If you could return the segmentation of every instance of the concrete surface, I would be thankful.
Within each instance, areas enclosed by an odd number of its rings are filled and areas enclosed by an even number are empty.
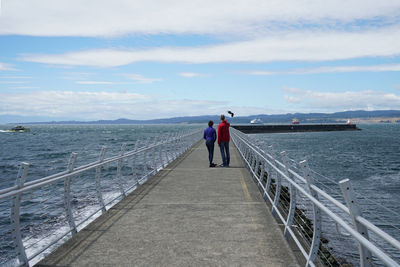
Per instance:
[[[190,150],[92,223],[35,266],[298,266],[293,254],[285,240],[276,222],[267,208],[257,188],[232,143],[230,144],[231,154],[231,167],[227,168],[222,167],[208,168],[208,154],[205,144],[201,141]],[[222,163],[218,146],[215,146],[215,163]]]

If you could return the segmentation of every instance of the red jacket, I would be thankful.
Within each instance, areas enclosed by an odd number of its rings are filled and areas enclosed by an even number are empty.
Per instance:
[[[229,130],[230,124],[225,120],[218,125],[218,144],[219,146],[221,142],[228,142],[230,141],[230,137]]]

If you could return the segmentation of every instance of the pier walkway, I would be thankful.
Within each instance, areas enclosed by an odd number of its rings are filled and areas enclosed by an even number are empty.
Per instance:
[[[154,176],[123,200],[93,222],[35,266],[246,266],[298,266],[293,254],[285,240],[278,225],[267,208],[263,199],[233,144],[231,142],[231,167],[227,168],[220,167],[208,168],[207,150],[203,142],[199,142],[191,149]],[[221,163],[218,145],[215,149],[215,163]]]

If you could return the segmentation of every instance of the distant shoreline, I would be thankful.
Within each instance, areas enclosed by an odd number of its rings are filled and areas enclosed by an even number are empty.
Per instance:
[[[295,117],[301,124],[314,123],[345,123],[349,120],[353,123],[360,124],[383,123],[400,123],[400,110],[388,110],[366,111],[360,110],[358,111],[350,111],[331,113],[298,113],[276,114],[271,115],[263,114],[244,116],[227,117],[229,122],[235,124],[248,123],[256,118],[261,120],[264,123],[277,123],[290,124]],[[22,118],[17,119],[13,122],[0,122],[0,124],[8,125],[25,124],[33,125],[37,124],[46,125],[54,125],[58,124],[71,125],[85,125],[108,124],[114,125],[121,124],[134,124],[138,125],[159,124],[188,124],[205,123],[212,119],[215,123],[219,121],[219,115],[203,115],[201,116],[188,116],[168,118],[144,120],[135,120],[124,118],[113,120],[80,121],[76,120],[54,121],[35,121],[31,122],[27,121]]]

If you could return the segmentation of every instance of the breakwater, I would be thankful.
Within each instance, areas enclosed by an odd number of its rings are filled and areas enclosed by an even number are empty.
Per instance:
[[[232,125],[232,127],[246,134],[272,133],[278,133],[299,132],[312,132],[335,131],[355,131],[362,130],[355,125],[357,124],[299,124],[295,125]]]

